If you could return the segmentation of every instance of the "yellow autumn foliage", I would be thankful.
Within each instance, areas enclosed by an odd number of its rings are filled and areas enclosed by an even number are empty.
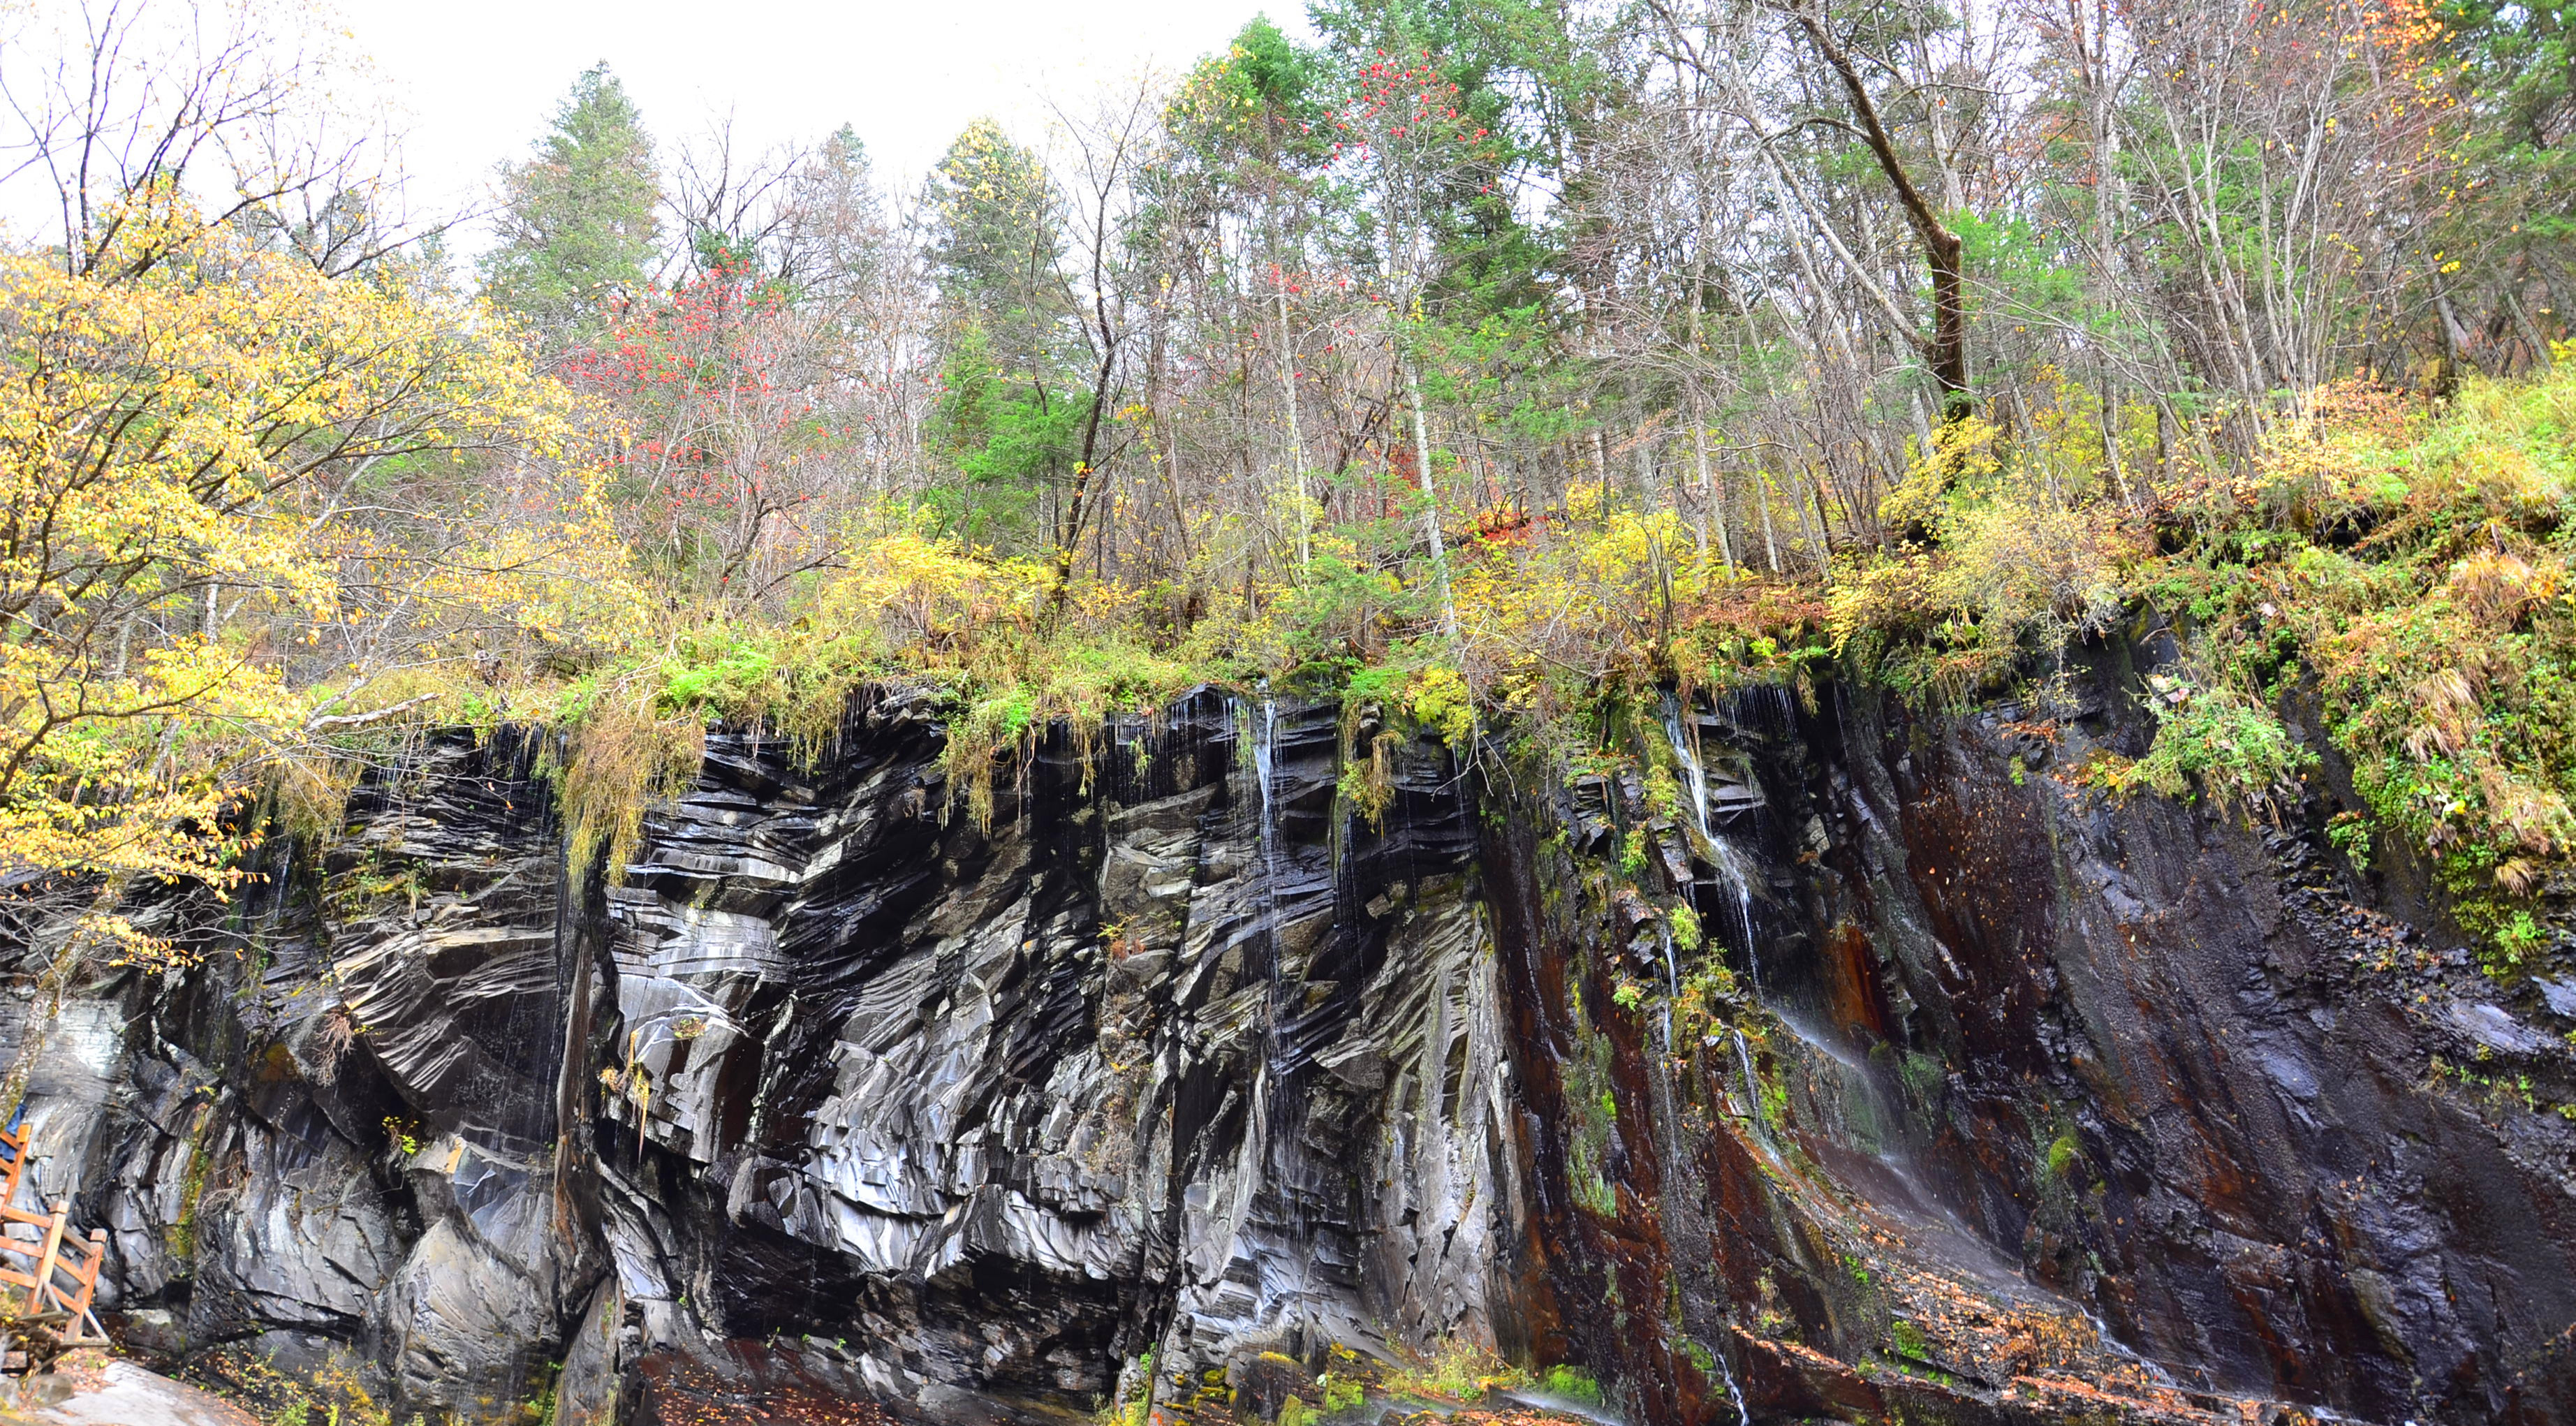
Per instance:
[[[635,607],[582,478],[490,488],[460,477],[451,503],[386,513],[386,477],[485,454],[556,473],[575,426],[570,402],[481,311],[396,272],[337,278],[200,219],[179,196],[156,191],[122,217],[125,244],[151,258],[70,273],[47,251],[0,255],[0,866],[16,881],[55,875],[234,880],[222,829],[252,770],[369,723],[392,695],[421,700],[467,635],[489,646],[496,632],[536,640],[614,629]]]
[[[1921,540],[1848,558],[1834,572],[1825,595],[1837,649],[1862,639],[1903,646],[1908,668],[1890,671],[1957,701],[1967,699],[2013,679],[2026,656],[2062,649],[2073,636],[2103,633],[2122,615],[2132,595],[2133,568],[2151,552],[2131,511],[2111,499],[2073,497],[2003,459],[1999,428],[1971,417],[1948,426],[1881,503],[1880,518],[1891,531],[1914,531]]]
[[[1623,677],[1652,673],[1683,606],[1715,578],[1711,555],[1698,551],[1688,527],[1673,510],[1642,511],[1613,499],[1599,483],[1579,483],[1570,490],[1559,522],[1544,537],[1463,560],[1453,580],[1461,632],[1459,653],[1469,682],[1488,702],[1504,707],[1551,712],[1565,699],[1567,678],[1578,695]],[[1446,708],[1458,699],[1435,699]]]

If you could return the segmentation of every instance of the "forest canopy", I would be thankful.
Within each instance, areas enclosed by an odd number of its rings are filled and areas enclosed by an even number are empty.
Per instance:
[[[2156,750],[2092,781],[2259,809],[2310,760],[2271,710],[2293,690],[2318,701],[2382,829],[2428,849],[2509,968],[2576,850],[2569,445],[2576,57],[2560,5],[2406,0],[1313,0],[1300,37],[1263,18],[1190,68],[1057,97],[1047,132],[970,124],[926,175],[881,173],[852,129],[755,154],[724,131],[656,130],[607,63],[573,76],[549,126],[497,170],[489,250],[460,258],[445,215],[406,212],[393,142],[333,108],[333,51],[227,0],[96,0],[73,23],[0,41],[15,177],[54,219],[1,251],[0,862],[19,896],[93,905],[87,932],[149,959],[157,943],[109,910],[138,877],[231,885],[259,836],[330,825],[348,788],[426,728],[547,727],[576,853],[615,868],[648,793],[688,774],[711,722],[755,723],[819,747],[860,689],[898,679],[944,688],[959,805],[989,817],[995,760],[1057,719],[1084,729],[1208,681],[1365,699],[1478,759],[1501,738],[1579,738],[1584,715],[1672,690],[1852,677],[1953,704],[2017,689],[2044,715],[2069,643],[2163,624],[2187,650],[2159,690]]]

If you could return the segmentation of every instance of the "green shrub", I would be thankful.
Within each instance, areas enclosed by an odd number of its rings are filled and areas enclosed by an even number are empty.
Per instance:
[[[2491,953],[2485,958],[2489,972],[2501,976],[2509,976],[2530,969],[2548,938],[2542,926],[2526,910],[2517,910],[2490,935]]]
[[[2149,752],[2128,771],[2128,780],[2170,797],[2207,796],[2219,805],[2249,810],[2265,804],[2299,772],[2315,763],[2315,754],[2300,746],[2276,715],[2244,695],[2225,688],[2197,687],[2178,679],[2152,674],[2150,680],[2159,726]]]
[[[1577,1401],[1597,1408],[1603,1404],[1603,1396],[1597,1381],[1588,1371],[1572,1365],[1558,1364],[1547,1368],[1540,1376],[1539,1387],[1546,1394],[1563,1399]]]

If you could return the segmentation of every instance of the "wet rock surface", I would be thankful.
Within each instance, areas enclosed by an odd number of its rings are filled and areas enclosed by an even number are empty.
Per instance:
[[[434,738],[364,785],[337,835],[268,852],[269,878],[228,903],[176,897],[152,913],[207,954],[180,979],[93,972],[54,1022],[31,1102],[40,1184],[112,1234],[111,1309],[134,1348],[206,1369],[235,1358],[348,1375],[397,1412],[498,1422],[550,1393],[555,1421],[1059,1419],[1104,1405],[1243,1421],[1380,1400],[1442,1361],[1582,1366],[1628,1420],[2238,1421],[2335,1413],[2376,1421],[2576,1423],[2576,1151],[2567,996],[2484,980],[2403,870],[2360,876],[2323,839],[2335,777],[2257,821],[2088,790],[2073,773],[2096,748],[2135,755],[2148,731],[2110,654],[2065,708],[1937,718],[1826,688],[1805,705],[1774,689],[1668,708],[1572,766],[1479,765],[1323,705],[1203,695],[1079,740],[1064,728],[998,776],[989,826],[945,782],[940,704],[917,693],[874,697],[823,750],[718,733],[689,792],[652,810],[622,878],[570,878],[537,745]],[[1371,818],[1343,790],[1349,748],[1385,807]]]
[[[181,1382],[153,1373],[127,1360],[93,1360],[94,1353],[81,1353],[17,1398],[0,1405],[0,1422],[30,1426],[258,1426],[258,1419],[239,1407]]]
[[[2476,973],[2404,885],[2355,876],[2316,831],[2339,806],[2328,771],[2299,806],[2271,808],[2253,824],[2156,798],[2115,800],[2062,775],[2096,750],[2142,754],[2148,725],[2119,707],[2124,672],[2107,659],[2089,705],[2055,718],[2016,709],[1945,721],[1827,692],[1811,710],[1748,694],[1679,733],[1765,794],[1741,815],[1656,812],[1643,787],[1570,788],[1571,846],[1638,828],[1691,866],[1688,899],[1759,1014],[1662,1038],[1653,1022],[1605,1023],[1578,1010],[1660,973],[1644,934],[1620,927],[1612,892],[1523,907],[1503,937],[1523,1037],[1556,1072],[1529,1074],[1542,1181],[1570,1184],[1539,1230],[1560,1298],[1638,1303],[1621,1321],[1563,1312],[1552,1354],[1625,1361],[1664,1394],[1653,1415],[1733,1414],[1715,1357],[1740,1362],[1754,1415],[2002,1419],[2102,1411],[2145,1415],[2317,1409],[2375,1420],[2562,1421],[2576,1408],[2566,1368],[2576,1275],[2567,1026],[2532,988],[2511,996]],[[1494,838],[1488,884],[1539,887],[1584,876],[1581,856],[1525,833]],[[1660,1333],[1633,1326],[1668,1301]],[[1724,1354],[1727,1333],[1764,1340]]]

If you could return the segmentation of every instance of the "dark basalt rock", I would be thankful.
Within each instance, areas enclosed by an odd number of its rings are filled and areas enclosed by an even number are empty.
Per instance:
[[[619,885],[570,883],[533,744],[434,738],[363,788],[336,837],[271,849],[268,879],[229,902],[173,895],[147,914],[209,954],[182,978],[94,973],[55,1023],[31,1099],[40,1186],[112,1233],[108,1306],[136,1344],[214,1372],[248,1354],[349,1374],[397,1411],[497,1422],[551,1388],[556,1421],[1055,1419],[1147,1393],[1164,1416],[1261,1418],[1339,1375],[1464,1343],[1525,1362],[1585,1365],[1630,1420],[2203,1421],[2349,1416],[2370,1420],[2576,1424],[2576,1155],[2567,996],[2483,981],[2404,870],[2356,878],[2316,832],[2340,801],[2331,773],[2260,827],[2158,799],[2110,800],[2068,777],[2095,748],[2140,752],[2146,732],[2109,657],[2064,709],[1935,719],[1827,688],[1807,707],[1771,690],[1672,713],[1627,772],[1458,766],[1435,741],[1397,739],[1382,820],[1342,802],[1339,709],[1202,695],[1081,742],[1063,729],[998,779],[991,826],[975,826],[942,778],[940,707],[920,694],[877,697],[816,757],[749,733],[716,734],[692,789],[653,812]]]

